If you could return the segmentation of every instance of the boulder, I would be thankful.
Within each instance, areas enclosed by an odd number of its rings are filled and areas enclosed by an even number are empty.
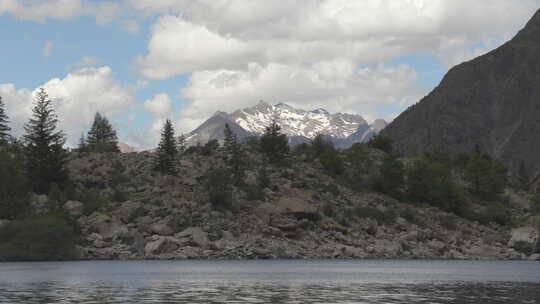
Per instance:
[[[96,212],[93,213],[93,214],[86,218],[82,220],[82,226],[86,226],[90,232],[95,232],[101,235],[104,241],[111,241],[116,239],[128,233],[128,228],[116,219],[106,215]]]
[[[68,201],[64,204],[64,207],[70,216],[74,218],[78,218],[83,215],[84,210],[84,206],[82,202],[76,201],[70,201],[72,200]]]
[[[178,248],[178,243],[173,240],[173,239],[166,237],[158,237],[157,240],[147,243],[145,247],[145,252],[146,256],[152,256],[171,253],[177,250]]]
[[[125,223],[130,223],[134,221],[134,219],[145,214],[144,208],[142,203],[138,202],[129,201],[125,201],[120,207],[116,213],[120,220]]]
[[[511,233],[511,237],[508,243],[508,246],[513,248],[520,252],[528,254],[534,253],[537,248],[538,244],[539,233],[536,228],[532,227],[521,227],[519,228],[512,229]]]
[[[156,234],[166,236],[170,236],[174,234],[174,230],[167,222],[163,221],[152,225],[151,226],[150,228],[151,232]]]
[[[200,227],[190,227],[181,232],[177,234],[176,233],[176,238],[181,239],[187,238],[190,240],[190,244],[197,247],[201,247],[203,248],[208,246],[209,244],[208,234],[201,229]]]

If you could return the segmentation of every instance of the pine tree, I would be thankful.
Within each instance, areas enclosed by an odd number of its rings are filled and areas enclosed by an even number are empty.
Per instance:
[[[183,134],[179,136],[177,140],[177,149],[179,154],[184,154],[186,151],[187,149],[186,138]]]
[[[263,152],[268,158],[271,163],[280,163],[284,161],[289,152],[289,148],[287,136],[281,133],[281,127],[274,121],[272,121],[271,125],[267,127],[265,133],[261,137],[261,147]]]
[[[241,145],[238,143],[237,136],[230,128],[228,124],[225,125],[224,134],[225,137],[224,142],[224,147],[226,155],[226,162],[228,167],[231,172],[233,178],[236,185],[238,185],[242,183],[244,175],[244,154]]]
[[[404,184],[404,168],[403,163],[396,158],[393,154],[387,153],[384,157],[380,169],[380,175],[376,183],[376,189],[382,192],[395,197],[398,198],[400,197],[400,190]]]
[[[95,152],[120,152],[118,146],[118,141],[116,131],[114,130],[106,117],[97,112],[94,117],[94,121],[90,130],[88,133],[86,142],[88,151]]]
[[[41,88],[35,97],[35,104],[32,116],[24,128],[26,133],[24,136],[26,161],[26,170],[33,189],[36,193],[43,194],[48,193],[51,185],[55,183],[62,188],[66,183],[68,178],[65,165],[67,155],[63,147],[66,140],[64,133],[56,130],[58,122],[58,119],[52,106],[52,102],[49,98],[45,90]]]
[[[499,163],[490,159],[486,154],[475,152],[467,164],[465,172],[467,181],[470,183],[470,189],[472,193],[485,200],[495,200],[499,194],[502,194],[506,185],[506,172],[504,167]]]
[[[8,116],[5,112],[5,106],[3,102],[2,103],[2,98],[0,95],[0,145],[5,144],[9,142],[10,138],[9,132],[11,129],[8,125],[9,121],[9,117]]]
[[[171,121],[167,119],[163,127],[161,134],[161,139],[156,152],[156,159],[155,170],[165,174],[175,175],[177,173],[176,166],[176,161],[178,154],[177,144],[175,140],[174,133],[174,129]]]
[[[87,142],[85,137],[84,134],[81,134],[81,135],[78,146],[78,152],[86,152],[88,147],[87,146]]]

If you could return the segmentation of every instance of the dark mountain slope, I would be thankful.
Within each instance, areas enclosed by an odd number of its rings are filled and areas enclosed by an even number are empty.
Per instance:
[[[382,133],[394,140],[396,148],[402,155],[418,155],[437,147],[453,153],[470,152],[477,146],[484,152],[502,161],[513,173],[517,173],[522,163],[531,179],[540,172],[540,11],[538,11],[523,30],[513,39],[499,48],[487,54],[452,68],[437,88],[417,104],[411,107],[394,120]]]

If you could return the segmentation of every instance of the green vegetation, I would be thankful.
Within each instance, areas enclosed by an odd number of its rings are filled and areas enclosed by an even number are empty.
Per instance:
[[[225,210],[238,214],[250,208],[245,199],[257,208],[260,200],[269,204],[288,195],[301,197],[329,219],[329,229],[356,229],[366,222],[359,219],[370,219],[366,232],[373,235],[377,233],[377,225],[388,225],[398,230],[402,225],[393,225],[398,216],[418,226],[459,231],[460,217],[496,228],[527,220],[540,212],[540,198],[535,197],[530,207],[526,205],[519,212],[501,196],[507,186],[505,169],[480,151],[470,155],[451,156],[438,150],[413,159],[398,159],[388,138],[377,136],[367,144],[356,144],[341,151],[322,135],[316,136],[312,142],[298,145],[290,153],[287,139],[276,122],[267,127],[263,136],[246,139],[242,144],[229,125],[225,126],[223,148],[217,140],[186,148],[184,136],[177,140],[170,119],[164,123],[158,148],[154,154],[141,153],[141,161],[122,155],[104,154],[100,152],[118,152],[116,134],[105,116],[97,113],[88,136],[81,136],[79,151],[72,156],[64,149],[65,135],[57,129],[58,122],[51,101],[43,89],[36,96],[32,117],[26,125],[24,140],[19,142],[9,135],[8,117],[0,98],[0,220],[0,240],[0,260],[35,260],[68,259],[74,256],[79,231],[72,217],[88,216],[95,212],[118,214],[117,209],[127,200],[155,205],[156,209],[150,212],[141,207],[128,213],[124,222],[144,214],[151,216],[166,213],[171,204],[182,206],[172,214],[179,226],[200,225],[207,215],[195,209],[210,206],[216,210]],[[156,174],[132,177],[133,173],[150,168],[167,175],[178,175],[180,155],[192,155],[185,163],[186,170],[206,169],[206,174],[185,182],[171,178],[155,178]],[[426,213],[417,213],[416,205],[426,205],[447,211],[438,215],[431,208]],[[65,160],[70,157],[69,170],[85,174],[96,173],[87,179],[75,174],[70,182]],[[361,201],[351,194],[355,191],[365,193]],[[435,214],[436,226],[426,214]],[[382,193],[397,199],[393,201],[376,193]],[[68,199],[81,202],[71,202],[64,208]]]
[[[506,171],[501,163],[491,160],[487,155],[477,152],[472,155],[472,156],[467,164],[465,174],[466,178],[469,183],[470,192],[484,200],[496,200],[500,194],[502,194],[506,185]]]
[[[245,154],[241,146],[238,142],[237,136],[230,128],[228,124],[225,125],[224,133],[225,137],[224,142],[225,158],[226,156],[225,162],[228,168],[231,173],[235,185],[242,185],[245,173]]]
[[[267,157],[269,162],[275,164],[282,164],[285,160],[289,153],[289,148],[287,136],[281,132],[281,127],[274,121],[267,127],[265,133],[261,136],[260,140],[260,144],[263,154]]]
[[[217,168],[213,169],[207,173],[206,178],[205,189],[208,194],[209,200],[212,205],[216,209],[229,209],[233,208],[233,190],[230,173],[227,169],[223,168]]]
[[[8,143],[9,142],[11,137],[9,133],[11,129],[8,125],[9,121],[9,117],[5,111],[5,106],[2,100],[2,98],[0,95],[0,145],[4,145]]]
[[[369,207],[365,207],[357,206],[354,210],[355,215],[361,218],[370,218],[376,220],[378,224],[391,224],[395,221],[397,214],[393,211],[388,209],[383,211],[376,208]]]
[[[23,217],[29,212],[29,198],[30,186],[26,176],[24,173],[24,161],[20,153],[15,154],[4,150],[0,150],[0,218],[5,219],[15,219]]]
[[[35,98],[35,104],[32,116],[29,121],[25,126],[26,133],[24,137],[27,175],[33,189],[35,193],[44,194],[48,193],[51,185],[56,184],[62,188],[66,185],[68,178],[67,172],[65,166],[67,154],[63,147],[66,140],[64,133],[56,130],[58,120],[52,105],[52,103],[44,89],[40,89]]]
[[[161,134],[161,138],[156,151],[156,161],[154,169],[164,174],[174,175],[177,174],[177,170],[176,166],[178,155],[178,151],[177,144],[174,133],[174,129],[171,121],[167,119],[163,127]]]
[[[76,228],[71,225],[63,219],[58,217],[44,217],[42,218],[37,218],[14,221],[0,227],[0,260],[9,261],[13,260],[20,261],[63,260],[76,258],[75,246],[77,239],[77,235]]]
[[[377,149],[381,150],[387,153],[391,153],[393,151],[392,148],[392,143],[391,139],[385,136],[381,135],[378,135],[374,137],[367,143],[370,148]]]
[[[465,206],[465,193],[462,187],[457,183],[452,171],[449,159],[438,151],[425,157],[416,159],[412,163],[407,169],[407,195],[408,199],[414,202],[426,203],[457,214],[462,214]]]
[[[375,189],[383,193],[387,194],[396,198],[400,198],[402,195],[402,190],[404,183],[404,167],[403,163],[396,158],[393,154],[389,153],[384,156],[380,169],[380,175],[375,183]]]
[[[78,149],[82,152],[119,152],[117,135],[115,130],[114,130],[106,117],[97,112],[95,115],[93,123],[91,128],[86,138],[82,137],[81,142]]]

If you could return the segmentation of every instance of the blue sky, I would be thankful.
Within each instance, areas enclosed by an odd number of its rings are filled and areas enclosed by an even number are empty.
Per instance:
[[[211,2],[202,0],[173,0],[157,2],[148,0],[100,1],[73,0],[25,1],[8,0],[0,3],[0,33],[3,42],[0,48],[0,93],[12,117],[14,133],[19,136],[31,105],[32,90],[44,85],[57,104],[62,124],[72,143],[87,129],[94,111],[104,112],[118,128],[122,141],[145,148],[155,145],[163,119],[172,118],[179,132],[188,132],[218,110],[230,111],[251,105],[262,99],[272,103],[285,102],[307,110],[321,107],[333,112],[359,113],[369,120],[381,117],[390,120],[434,88],[451,66],[489,51],[511,38],[527,21],[540,5],[539,0],[493,0],[472,4],[466,1],[431,1],[385,0],[360,2],[341,0],[307,1],[286,3],[233,0]]]

